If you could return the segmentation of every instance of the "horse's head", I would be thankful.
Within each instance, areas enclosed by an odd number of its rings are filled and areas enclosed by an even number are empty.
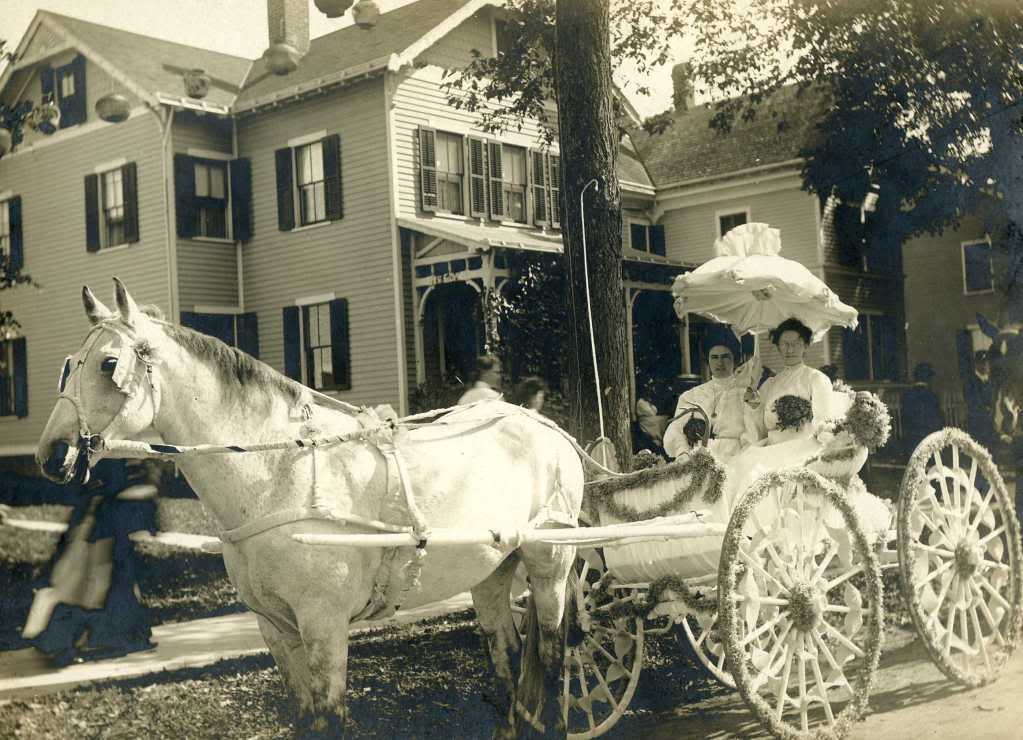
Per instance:
[[[1019,402],[1023,401],[1023,330],[1023,323],[1019,322],[997,326],[980,314],[977,314],[978,323],[983,333],[993,340],[989,353],[993,376],[1003,393],[1008,395]]]
[[[67,483],[76,478],[86,479],[90,466],[102,457],[103,442],[113,437],[128,438],[151,425],[159,408],[159,391],[153,380],[154,350],[160,334],[157,323],[141,310],[120,281],[114,277],[117,312],[113,312],[101,303],[86,285],[82,293],[85,310],[92,326],[83,344],[75,354],[65,359],[58,382],[59,395],[38,444],[36,459],[46,477],[61,483]]]

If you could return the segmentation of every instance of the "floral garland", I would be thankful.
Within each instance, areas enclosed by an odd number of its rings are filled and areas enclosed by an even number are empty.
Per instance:
[[[717,438],[713,431],[707,437],[707,423],[704,419],[694,417],[687,421],[683,428],[683,433],[690,447],[694,446],[702,439],[706,438],[707,440]]]
[[[812,406],[809,400],[793,395],[786,395],[778,398],[773,404],[772,409],[778,419],[778,429],[784,431],[792,429],[798,430],[806,423],[813,420]]]
[[[910,523],[917,505],[917,492],[923,487],[930,485],[928,478],[929,461],[932,455],[941,456],[941,450],[955,446],[977,462],[981,473],[994,488],[997,505],[1003,513],[1009,547],[1013,552],[1009,560],[1018,564],[1023,561],[1018,520],[1015,515],[1014,503],[1008,494],[1003,480],[988,451],[964,432],[955,428],[945,428],[926,437],[917,447],[907,464],[907,471],[900,488],[897,523],[897,539],[900,573],[911,616],[925,646],[936,665],[950,678],[968,687],[976,687],[991,681],[995,676],[965,672],[946,655],[940,646],[935,624],[929,620],[920,602],[917,576],[913,567],[915,554],[912,545],[919,540],[911,531]],[[1013,612],[1008,618],[1008,630],[1004,636],[1006,657],[1013,651],[1018,642],[1023,624],[1023,591],[1019,583],[1021,576],[1018,567],[1010,575],[1016,581],[1008,596]]]
[[[624,618],[648,619],[656,607],[664,600],[663,595],[667,592],[672,592],[686,607],[695,612],[711,613],[717,610],[717,601],[701,591],[692,588],[676,576],[668,575],[653,581],[645,592],[637,592],[631,601],[617,604],[603,611],[609,620]],[[601,606],[613,600],[610,591],[611,578],[603,578],[591,588],[591,597],[595,606]]]
[[[854,550],[864,559],[864,575],[866,579],[866,632],[864,645],[867,661],[853,691],[853,698],[836,717],[828,737],[845,737],[853,723],[865,713],[880,658],[883,617],[881,572],[876,553],[867,541],[857,515],[841,489],[833,482],[810,470],[804,468],[765,474],[744,495],[733,512],[723,543],[719,571],[719,619],[726,658],[726,668],[734,678],[740,694],[753,712],[775,737],[785,740],[802,740],[806,736],[792,726],[775,717],[774,709],[753,689],[739,631],[744,628],[745,620],[738,617],[736,602],[728,597],[736,588],[739,577],[739,545],[745,541],[743,530],[754,509],[772,487],[791,482],[803,482],[805,494],[816,491],[841,512],[854,544]]]
[[[725,470],[708,450],[700,448],[684,454],[672,463],[642,470],[625,476],[594,481],[586,486],[586,499],[602,512],[622,521],[634,522],[683,512],[696,495],[702,492],[702,500],[712,504],[718,501],[722,495],[725,478]],[[616,494],[642,488],[647,489],[660,482],[671,479],[678,480],[686,476],[691,477],[687,485],[681,486],[671,499],[649,509],[641,510],[616,500]]]
[[[653,468],[661,467],[667,464],[666,460],[656,453],[648,449],[642,449],[634,454],[632,458],[632,472]]]
[[[852,435],[858,444],[872,451],[884,446],[888,441],[891,431],[891,417],[887,407],[876,394],[866,391],[854,392],[853,402],[844,419],[835,426],[835,432],[845,431]]]

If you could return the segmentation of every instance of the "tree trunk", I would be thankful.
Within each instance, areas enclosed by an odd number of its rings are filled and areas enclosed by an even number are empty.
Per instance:
[[[622,239],[621,196],[617,177],[618,135],[614,110],[610,55],[609,0],[557,0],[555,71],[564,208],[561,220],[565,253],[568,310],[575,342],[567,349],[564,384],[575,427],[572,431],[583,441],[595,440],[600,434],[588,316],[592,316],[605,434],[614,444],[620,460],[627,469],[631,456],[629,393],[625,304],[622,280]],[[584,194],[586,254],[588,261],[590,307],[587,311],[583,239],[580,216],[580,194],[592,179],[598,186],[591,185]]]

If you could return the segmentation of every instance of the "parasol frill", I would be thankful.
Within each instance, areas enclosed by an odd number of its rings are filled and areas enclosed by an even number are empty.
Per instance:
[[[812,330],[814,342],[819,341],[831,326],[857,327],[857,310],[843,303],[823,281],[798,262],[780,256],[780,231],[763,223],[747,223],[733,229],[714,243],[717,256],[690,272],[676,277],[672,290],[678,315],[693,312],[732,326],[737,335],[771,329],[789,318],[797,318]]]

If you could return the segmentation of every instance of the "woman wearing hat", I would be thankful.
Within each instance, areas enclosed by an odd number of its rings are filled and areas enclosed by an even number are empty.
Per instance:
[[[667,428],[664,435],[664,448],[671,457],[675,457],[692,448],[699,436],[698,423],[703,419],[691,414],[678,418],[686,409],[697,406],[707,413],[711,423],[709,448],[720,460],[727,460],[739,451],[744,427],[743,396],[746,387],[734,373],[740,350],[739,343],[731,331],[723,326],[714,328],[704,340],[702,349],[711,374],[710,380],[683,393],[679,398],[675,412],[675,419]]]
[[[904,392],[902,399],[903,439],[906,453],[911,454],[916,447],[927,435],[944,427],[944,418],[939,399],[929,385],[937,373],[929,363],[924,362],[916,365],[912,373],[914,384],[912,388]]]

